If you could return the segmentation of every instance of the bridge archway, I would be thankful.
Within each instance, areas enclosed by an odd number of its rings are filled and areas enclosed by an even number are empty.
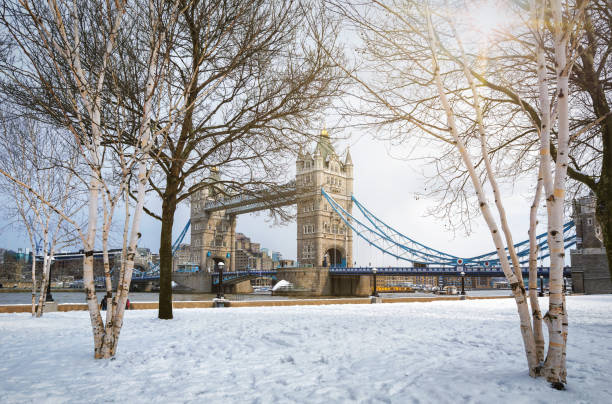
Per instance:
[[[335,267],[346,266],[346,257],[344,253],[343,249],[337,247],[333,247],[328,249],[325,253],[324,257],[324,261],[326,261],[327,266]]]

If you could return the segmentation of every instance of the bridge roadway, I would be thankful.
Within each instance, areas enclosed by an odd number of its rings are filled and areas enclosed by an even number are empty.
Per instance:
[[[467,276],[504,277],[504,273],[500,268],[468,267],[463,268],[453,267],[432,267],[424,268],[404,267],[331,267],[329,270],[329,275],[336,276],[373,275],[375,268],[377,276],[459,276],[460,272],[464,271]],[[245,270],[247,271],[223,272],[223,282],[238,282],[249,278],[277,276],[278,270]],[[151,281],[160,279],[158,275],[133,276],[132,281]],[[538,276],[542,275],[548,278],[549,274],[549,267],[538,267]],[[571,267],[564,267],[564,276],[571,277]],[[215,272],[211,274],[214,284],[218,283],[219,274]],[[529,267],[521,267],[525,279],[529,273]]]
[[[503,271],[498,267],[487,268],[483,267],[428,267],[424,268],[406,267],[376,267],[377,275],[388,276],[458,276],[463,270],[466,276],[505,277]],[[347,275],[373,275],[373,267],[334,267],[329,269],[330,275],[338,276]],[[542,275],[548,278],[549,274],[549,267],[538,267],[538,276]],[[564,267],[564,276],[571,277],[571,267]],[[520,267],[525,278],[529,275],[529,267]]]

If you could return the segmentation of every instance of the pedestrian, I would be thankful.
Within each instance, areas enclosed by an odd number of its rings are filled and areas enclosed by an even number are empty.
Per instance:
[[[129,310],[130,308],[130,302],[129,297],[126,302],[126,310]]]
[[[107,309],[107,296],[105,295],[102,300],[101,303],[101,310],[106,311]]]

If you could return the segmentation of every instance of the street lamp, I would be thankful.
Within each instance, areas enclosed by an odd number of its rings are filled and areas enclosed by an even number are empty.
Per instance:
[[[378,297],[377,288],[377,281],[376,276],[377,272],[377,268],[373,268],[372,270],[373,274],[373,281],[374,285],[373,294],[374,297]]]
[[[461,295],[465,295],[465,272],[463,271],[462,270],[460,274],[461,278]]]
[[[223,261],[219,261],[218,266],[219,279],[218,288],[217,299],[224,299],[223,290],[223,271],[224,265],[225,265]]]
[[[539,297],[543,297],[544,295],[544,276],[542,275],[540,275],[540,291],[538,295]]]

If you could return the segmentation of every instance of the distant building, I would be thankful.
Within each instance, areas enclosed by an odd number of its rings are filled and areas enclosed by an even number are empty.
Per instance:
[[[594,195],[590,195],[573,201],[573,217],[576,228],[576,249],[570,251],[573,292],[590,294],[603,293],[612,293],[612,284],[608,267],[606,251],[603,246],[601,228],[597,221],[595,213],[596,199]]]
[[[267,254],[268,249],[262,249],[261,260],[261,268],[257,268],[259,269],[266,270],[270,270],[274,269],[274,264],[272,258]]]
[[[236,233],[236,239],[234,252],[235,256],[235,262],[236,270],[239,271],[249,269],[263,269],[262,260],[263,253],[260,249],[260,244],[251,242],[250,238],[241,233]]]
[[[272,255],[271,255],[273,262],[279,263],[282,259],[282,254],[279,252],[272,252]]]
[[[152,253],[151,256],[151,261],[154,265],[159,264],[160,260],[159,253]]]
[[[173,271],[177,271],[181,267],[183,267],[192,263],[192,251],[189,244],[181,244],[174,254],[173,261]]]
[[[149,263],[153,260],[151,259],[152,255],[151,252],[149,248],[145,248],[141,247],[137,249],[137,253],[135,254],[134,263],[135,267],[144,269],[148,269],[149,265]]]
[[[282,259],[278,261],[278,265],[281,268],[288,268],[293,267],[295,266],[295,262],[294,260],[286,259]]]

